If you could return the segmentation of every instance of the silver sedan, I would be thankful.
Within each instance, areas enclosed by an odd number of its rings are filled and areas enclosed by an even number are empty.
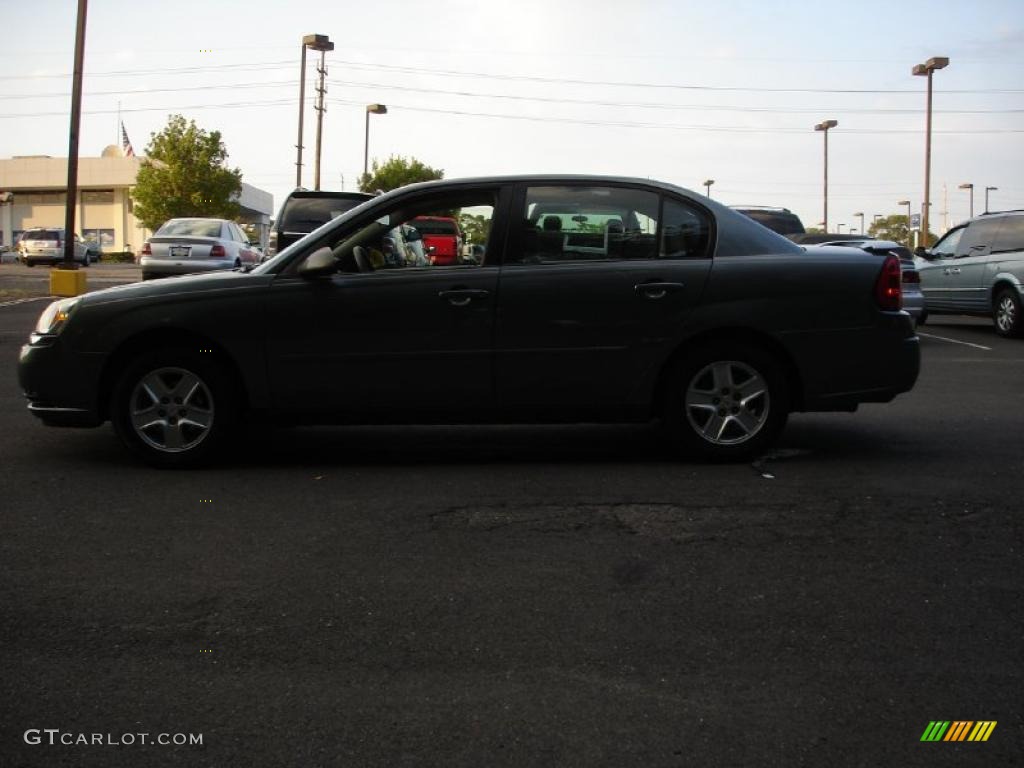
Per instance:
[[[228,270],[259,263],[260,254],[249,242],[245,234],[235,222],[221,219],[193,218],[182,218],[168,220],[143,246],[140,261],[143,280],[161,277],[219,270]]]

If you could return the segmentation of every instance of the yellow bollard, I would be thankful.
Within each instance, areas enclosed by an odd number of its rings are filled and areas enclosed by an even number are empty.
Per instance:
[[[80,269],[69,269],[53,268],[50,272],[50,295],[54,296],[69,297],[77,296],[86,292],[87,286],[86,273]]]

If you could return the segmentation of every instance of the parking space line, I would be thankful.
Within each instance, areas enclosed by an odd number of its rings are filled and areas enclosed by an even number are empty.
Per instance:
[[[929,338],[945,341],[951,343],[958,344],[983,350],[991,351],[991,347],[950,338],[933,334],[926,333],[918,331],[918,335]]]
[[[4,301],[0,301],[0,307],[14,306],[25,303],[44,300],[52,300],[53,297],[49,296],[41,296],[37,297],[31,297],[12,300]]]

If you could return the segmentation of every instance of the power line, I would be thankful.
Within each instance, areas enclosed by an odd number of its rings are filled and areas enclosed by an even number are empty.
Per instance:
[[[720,111],[772,114],[817,114],[821,112],[842,112],[850,114],[883,114],[918,115],[924,113],[923,109],[861,108],[838,107],[791,108],[768,108],[744,106],[631,102],[502,94],[469,91],[411,87],[384,83],[338,80],[331,78],[331,82],[340,86],[392,90],[407,92],[519,101],[639,109]],[[104,91],[86,91],[86,97],[105,96],[122,96],[139,94],[248,89],[253,88],[290,87],[295,85],[293,80],[269,81],[190,86]],[[1011,114],[1024,113],[1023,109],[933,110],[935,114]],[[50,93],[46,94],[21,94],[0,96],[0,100],[15,100],[70,97],[70,93]]]
[[[782,109],[741,106],[655,103],[647,102],[624,102],[557,97],[528,96],[426,88],[416,88],[399,85],[331,79],[333,83],[340,86],[369,88],[479,98],[489,98],[520,101],[533,101],[558,104],[571,104],[629,108],[680,110],[725,111],[783,114],[819,114],[823,112],[837,112],[867,114],[895,114],[918,115],[924,113],[924,109],[859,108],[837,107],[789,108]],[[933,110],[933,114],[1007,114],[1024,113],[1024,108],[1019,109],[977,110]]]
[[[357,62],[334,60],[333,64],[365,69],[400,72],[407,74],[427,74],[451,77],[476,77],[501,80],[539,82],[555,84],[589,85],[593,86],[693,90],[698,91],[731,92],[782,93],[787,92],[820,94],[824,93],[877,95],[882,94],[921,94],[920,89],[831,89],[784,87],[712,86],[593,80],[473,72]],[[948,89],[940,92],[947,94],[1009,94],[1024,93],[1024,89]]]
[[[388,104],[389,109],[393,107],[413,111],[454,115],[540,122],[545,122],[612,127],[640,128],[674,130],[726,132],[731,133],[808,134],[805,128],[767,128],[747,126],[693,125],[680,125],[624,121],[590,120],[549,116],[533,116],[517,114],[488,113],[449,109]],[[933,134],[985,134],[1024,133],[1024,129],[970,129],[933,130]],[[846,134],[920,134],[920,129],[861,129],[845,128],[834,130]],[[361,106],[362,102],[358,101],[333,99],[332,103],[355,106]]]
[[[633,82],[629,81],[606,81],[453,70],[339,60],[332,60],[333,65],[406,74],[435,75],[445,77],[468,77],[498,80],[612,87],[667,89],[720,92],[760,93],[859,94],[871,95],[890,94],[909,94],[920,95],[920,89],[876,89],[722,86]],[[295,60],[289,59],[278,61],[141,70],[137,69],[88,72],[88,77],[107,76],[173,75],[226,70],[251,71],[295,66]],[[935,92],[946,94],[1024,94],[1024,89],[942,89]],[[55,74],[0,76],[0,80],[14,80],[71,77],[70,73]]]
[[[687,125],[606,120],[588,120],[584,119],[481,112],[393,104],[388,106],[410,111],[473,117],[608,127],[655,129],[698,132],[705,131],[732,133],[771,134],[807,134],[804,128],[770,128],[753,126]],[[279,106],[293,103],[291,99],[166,106],[122,108],[121,113],[151,112],[156,111],[175,112],[185,110],[219,108],[245,108]],[[937,134],[1011,134],[1024,133],[1024,129],[954,129],[932,131]],[[846,134],[920,134],[918,129],[866,129],[844,128],[836,131]],[[0,119],[12,119],[68,115],[65,110],[51,112],[0,114]],[[118,110],[114,109],[84,110],[85,115],[100,115],[115,114]],[[330,103],[349,106],[364,106],[362,101],[331,99]]]

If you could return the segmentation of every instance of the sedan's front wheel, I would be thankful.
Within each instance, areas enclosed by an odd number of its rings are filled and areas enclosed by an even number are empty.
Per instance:
[[[111,420],[118,435],[127,446],[149,463],[162,468],[192,467],[218,455],[236,420],[238,409],[237,395],[223,367],[216,362],[213,353],[181,349],[147,353],[133,360],[122,373],[114,390],[111,405]]]
[[[737,461],[757,456],[768,448],[784,427],[788,414],[790,397],[785,376],[775,357],[756,347],[729,342],[686,351],[670,373],[666,387],[663,413],[666,427],[673,442],[687,454],[715,461]]]

